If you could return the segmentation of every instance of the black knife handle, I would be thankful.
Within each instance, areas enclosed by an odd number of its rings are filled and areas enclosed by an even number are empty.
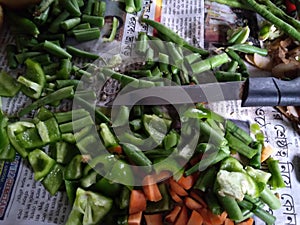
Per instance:
[[[242,99],[242,106],[246,107],[249,106],[300,106],[300,77],[294,79],[289,81],[285,81],[272,77],[261,77],[259,78],[248,78],[245,84]]]

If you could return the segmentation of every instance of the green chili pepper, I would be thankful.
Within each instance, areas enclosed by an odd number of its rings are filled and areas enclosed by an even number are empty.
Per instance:
[[[39,149],[35,149],[28,154],[28,159],[32,168],[33,168],[34,174],[34,179],[40,181],[38,180],[42,180],[46,175],[50,173],[56,163],[55,160],[50,157],[43,151]]]

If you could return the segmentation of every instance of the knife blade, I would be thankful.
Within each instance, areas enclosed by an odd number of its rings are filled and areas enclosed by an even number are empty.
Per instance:
[[[148,88],[141,88],[129,91],[124,93],[120,92],[111,104],[116,106],[121,105],[152,105],[181,104],[205,102],[213,102],[233,100],[242,100],[241,107],[258,106],[300,106],[300,77],[289,81],[282,80],[272,77],[254,77],[252,78],[248,78],[244,81],[230,82],[219,82],[194,85],[172,86],[156,86]]]

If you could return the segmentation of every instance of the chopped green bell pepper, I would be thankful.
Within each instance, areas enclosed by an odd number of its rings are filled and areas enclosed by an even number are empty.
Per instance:
[[[7,132],[8,119],[3,113],[1,109],[0,112],[0,160],[6,160],[11,161],[15,159],[15,156],[16,152],[14,148],[11,144],[9,140],[9,138]]]
[[[28,151],[25,149],[17,138],[16,135],[23,132],[28,129],[30,128],[34,128],[35,127],[34,123],[22,121],[20,121],[8,125],[7,128],[7,133],[10,141],[13,146],[20,155],[24,158],[26,158],[28,154]]]
[[[14,97],[19,91],[21,87],[21,84],[17,83],[15,78],[14,78],[6,72],[4,71],[0,71],[0,96],[7,97]]]
[[[29,162],[33,169],[34,173],[34,179],[40,181],[38,180],[42,180],[46,175],[50,173],[56,163],[55,160],[50,157],[43,151],[39,149],[35,149],[28,154],[28,158]]]
[[[46,175],[42,181],[42,183],[45,188],[51,195],[55,195],[62,185],[63,183],[63,170],[64,168],[60,165],[56,163],[51,171]]]
[[[21,91],[26,95],[31,98],[38,99],[41,95],[46,82],[46,80],[44,72],[40,64],[28,58],[25,62],[26,66],[26,74],[23,76],[19,76],[17,80],[18,82],[22,84],[22,86]]]
[[[80,188],[78,188],[76,192],[76,197],[74,202],[73,207],[66,223],[66,225],[78,225],[76,224],[85,225],[94,225],[99,224],[106,214],[109,212],[113,205],[113,200],[98,193],[96,193],[91,191],[87,191]]]

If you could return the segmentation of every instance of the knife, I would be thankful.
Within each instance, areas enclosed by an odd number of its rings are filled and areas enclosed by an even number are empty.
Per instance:
[[[157,86],[146,88],[140,88],[128,91],[120,92],[111,104],[116,106],[121,105],[152,105],[181,104],[205,102],[213,102],[233,100],[241,100],[242,107],[259,106],[300,106],[300,77],[294,79],[289,81],[280,80],[273,77],[255,77],[253,78],[248,78],[244,81],[230,82],[219,82],[194,85],[172,86]]]

